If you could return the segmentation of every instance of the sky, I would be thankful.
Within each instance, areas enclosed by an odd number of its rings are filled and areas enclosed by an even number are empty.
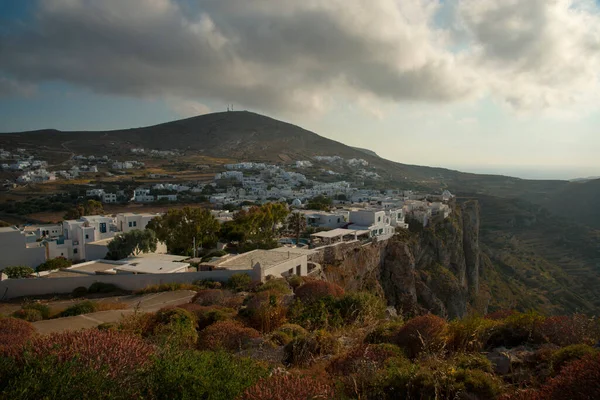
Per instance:
[[[469,172],[496,173],[536,179],[565,179],[600,175],[600,2],[593,0],[113,0],[0,0],[0,133],[49,128],[65,130],[102,130],[145,126],[226,109],[229,103],[237,110],[249,110],[290,122],[346,144],[371,149],[381,156],[402,163],[445,167]]]

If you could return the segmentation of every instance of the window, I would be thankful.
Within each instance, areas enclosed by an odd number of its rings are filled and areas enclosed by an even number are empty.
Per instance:
[[[74,254],[78,254],[78,250],[76,247],[73,251]]]
[[[89,239],[89,234],[86,234],[85,237],[85,239]]]
[[[378,218],[378,222],[381,222],[381,218],[380,215]]]
[[[100,232],[102,233],[106,233],[107,231],[106,223],[100,223],[99,228],[100,228]]]
[[[337,221],[339,224],[341,222],[340,218],[338,218]]]
[[[136,227],[137,226],[137,222],[135,221],[133,221],[133,226]]]
[[[128,226],[131,227],[133,226],[133,223],[130,221],[129,220]]]

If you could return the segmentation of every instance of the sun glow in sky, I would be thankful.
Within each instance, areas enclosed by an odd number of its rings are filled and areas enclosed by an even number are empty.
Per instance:
[[[600,134],[600,5],[594,0],[304,0],[219,0],[46,0],[42,1],[8,0],[0,2],[0,132],[52,128],[67,130],[93,130],[138,127],[226,109],[226,104],[285,120],[347,144],[372,149],[382,156],[398,162],[535,178],[567,178],[600,175]]]

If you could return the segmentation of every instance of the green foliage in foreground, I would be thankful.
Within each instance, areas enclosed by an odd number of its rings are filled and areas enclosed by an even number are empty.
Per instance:
[[[2,272],[7,275],[9,279],[14,279],[25,278],[34,273],[33,269],[27,266],[10,266],[5,268]]]

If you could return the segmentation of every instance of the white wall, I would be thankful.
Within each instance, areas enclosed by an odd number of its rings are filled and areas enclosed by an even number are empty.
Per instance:
[[[26,237],[18,230],[0,232],[0,270],[10,266],[23,265],[35,268],[46,260],[46,251],[45,247],[40,247],[26,248]]]
[[[298,265],[300,268],[300,276],[306,276],[308,272],[307,263],[307,255],[301,255],[303,256],[296,257],[275,266],[268,268],[263,268],[261,273],[263,280],[269,275],[273,275],[275,277],[289,276],[290,269],[293,269],[292,275],[298,275]]]
[[[77,287],[83,286],[88,287],[95,282],[112,283],[125,290],[140,290],[150,285],[166,283],[189,283],[201,279],[210,279],[218,281],[225,281],[235,273],[245,273],[251,276],[254,280],[258,279],[257,273],[250,269],[244,270],[226,270],[163,274],[117,275],[94,275],[78,277],[58,278],[14,279],[5,280],[0,282],[0,298],[6,299],[29,296],[38,296],[50,294],[70,293]]]

